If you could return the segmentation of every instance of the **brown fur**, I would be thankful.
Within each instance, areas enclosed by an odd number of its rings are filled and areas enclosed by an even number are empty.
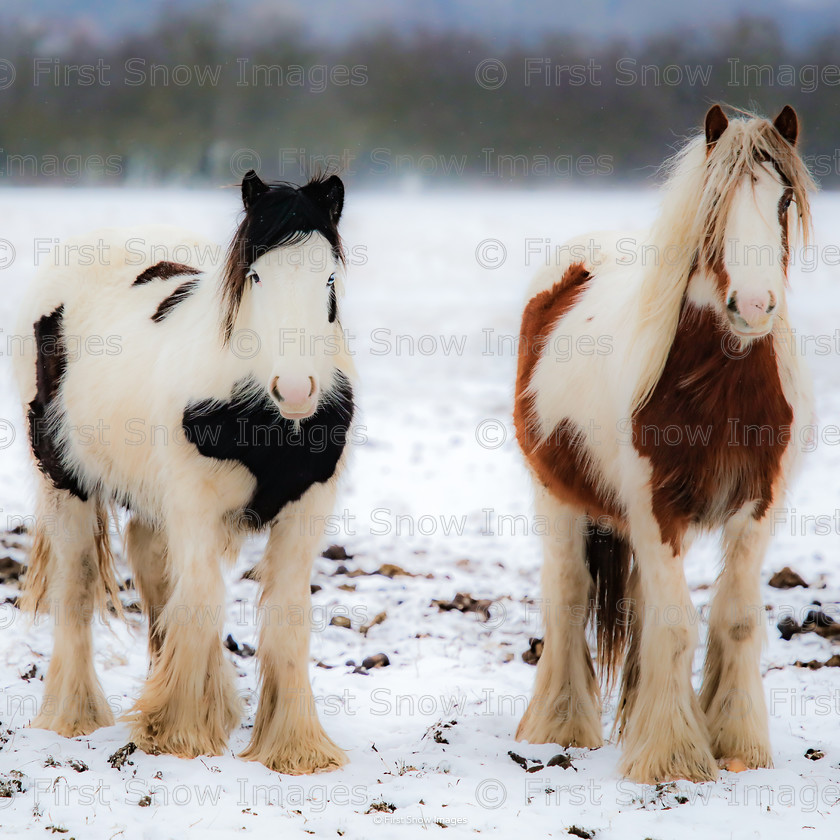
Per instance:
[[[735,351],[730,335],[711,310],[686,305],[663,373],[649,401],[633,416],[634,446],[640,454],[649,457],[652,470],[653,509],[663,539],[678,554],[686,528],[693,524],[711,527],[720,526],[731,513],[750,501],[757,501],[754,517],[761,518],[771,502],[773,485],[781,469],[783,454],[789,442],[793,412],[783,394],[772,337],[755,340],[741,353]],[[673,435],[668,446],[666,434]],[[733,428],[729,419],[738,421]]]
[[[143,285],[155,279],[167,280],[174,276],[187,275],[196,275],[201,273],[201,270],[184,264],[167,261],[161,261],[146,269],[140,274],[136,278],[132,285],[134,286]]]
[[[517,439],[528,463],[544,485],[558,500],[579,506],[594,519],[607,517],[620,518],[621,511],[615,500],[604,492],[590,477],[589,459],[580,442],[579,432],[572,423],[563,420],[543,441],[535,420],[529,387],[532,374],[555,325],[577,302],[592,277],[582,263],[570,265],[559,282],[551,288],[536,295],[526,305],[521,325],[515,397],[514,418]]]

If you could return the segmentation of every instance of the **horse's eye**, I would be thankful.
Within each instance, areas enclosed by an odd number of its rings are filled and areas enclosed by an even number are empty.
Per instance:
[[[792,196],[788,195],[783,200],[782,207],[783,211],[788,209],[791,204],[792,200]]]
[[[261,285],[261,281],[259,276],[255,270],[250,269],[246,275],[246,278],[251,280],[253,284]]]
[[[334,285],[335,281],[335,273],[334,273],[329,276],[329,277],[327,281],[327,285],[330,286]]]

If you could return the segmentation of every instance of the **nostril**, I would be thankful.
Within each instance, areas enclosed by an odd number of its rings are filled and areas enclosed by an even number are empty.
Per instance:
[[[727,308],[730,312],[737,313],[738,309],[734,292],[730,297],[727,303]]]
[[[283,398],[279,391],[278,386],[278,377],[275,377],[272,381],[270,390],[271,394],[278,402],[282,402]]]
[[[767,307],[766,311],[768,314],[773,312],[775,310],[777,301],[775,297],[771,291],[769,294],[769,304]]]
[[[312,397],[315,393],[317,386],[316,382],[314,377],[310,376],[309,378],[310,386],[309,397]]]

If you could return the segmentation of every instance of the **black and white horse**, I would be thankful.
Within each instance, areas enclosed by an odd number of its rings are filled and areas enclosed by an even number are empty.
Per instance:
[[[101,231],[61,249],[62,258],[41,272],[25,300],[17,332],[26,337],[16,361],[16,373],[38,471],[38,528],[26,585],[26,601],[35,611],[49,609],[55,620],[55,647],[46,679],[42,709],[33,724],[71,737],[114,723],[92,663],[91,611],[108,596],[118,605],[108,535],[108,507],[114,502],[129,509],[126,552],[150,622],[151,673],[130,717],[133,740],[142,748],[188,757],[221,752],[242,711],[221,641],[225,594],[221,560],[234,558],[247,532],[269,528],[268,546],[259,568],[261,626],[259,648],[261,690],[255,726],[244,756],[286,773],[304,773],[343,765],[347,757],[324,733],[316,713],[308,677],[310,575],[317,544],[333,505],[353,415],[353,366],[338,315],[344,275],[338,224],[344,201],[344,185],[336,176],[312,180],[304,186],[267,185],[251,170],[241,182],[245,214],[226,255],[188,233],[167,228]]]

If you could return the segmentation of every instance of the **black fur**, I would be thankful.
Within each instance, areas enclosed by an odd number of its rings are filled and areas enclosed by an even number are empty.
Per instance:
[[[331,324],[337,320],[337,296],[335,288],[333,284],[330,288],[328,319]]]
[[[66,369],[66,351],[62,340],[63,320],[63,305],[59,305],[51,314],[41,317],[34,325],[36,352],[36,395],[29,405],[28,417],[30,441],[33,453],[41,470],[57,489],[66,490],[86,502],[88,496],[72,474],[64,466],[61,443],[50,424],[51,414],[50,410],[56,397]]]
[[[180,285],[168,296],[160,303],[155,312],[150,318],[156,323],[160,323],[172,312],[177,305],[187,299],[197,287],[199,280],[195,278]]]
[[[313,484],[326,482],[332,477],[345,446],[354,411],[353,392],[349,380],[339,372],[336,386],[313,417],[299,423],[300,432],[295,432],[295,423],[282,417],[268,396],[254,401],[253,382],[245,381],[235,386],[230,400],[224,403],[208,400],[188,404],[184,412],[183,427],[187,438],[204,456],[224,461],[235,461],[246,467],[256,479],[256,489],[245,509],[238,512],[242,524],[255,530],[269,524],[284,506],[299,499]]]

